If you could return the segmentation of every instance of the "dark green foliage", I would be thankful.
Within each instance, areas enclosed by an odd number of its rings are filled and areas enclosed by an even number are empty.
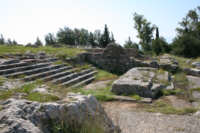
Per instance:
[[[70,28],[66,27],[64,27],[64,28],[59,30],[57,34],[57,39],[59,43],[64,44],[69,44],[74,45],[75,44],[75,40],[74,33]]]
[[[155,54],[158,55],[162,53],[169,53],[170,51],[170,47],[167,43],[165,39],[161,37],[162,38],[156,38],[156,39],[152,41],[152,49]]]
[[[190,34],[184,34],[184,35],[175,39],[173,43],[172,50],[173,48],[173,53],[179,55],[186,57],[195,57],[200,56],[200,39],[199,39],[195,37]]]
[[[137,37],[140,39],[140,43],[142,47],[142,50],[145,52],[151,51],[152,49],[153,32],[155,30],[155,26],[153,25],[144,18],[144,16],[140,15],[136,13],[135,13],[133,18],[135,22],[135,26],[134,26],[138,33]]]
[[[10,38],[9,37],[6,43],[6,44],[11,45],[12,45],[12,42]]]
[[[136,43],[132,42],[130,36],[126,42],[125,40],[124,48],[132,48],[139,49],[138,45]]]
[[[19,44],[16,42],[18,41],[13,40],[12,44],[15,45]]]
[[[101,37],[100,43],[101,47],[105,48],[110,42],[111,44],[110,34],[109,30],[107,26],[108,25],[105,25],[104,32],[102,36]]]
[[[3,44],[5,44],[5,40],[2,34],[0,36],[0,45]]]
[[[177,33],[177,37],[174,39],[172,47],[173,49],[173,53],[179,55],[186,57],[195,57],[200,56],[200,20],[200,9],[198,6],[197,9],[191,10],[188,13],[179,24],[181,26],[176,29],[178,34]]]
[[[159,33],[159,29],[160,28],[156,27],[156,39],[159,39],[160,37]]]
[[[97,44],[96,44],[94,36],[92,32],[90,32],[88,42],[89,40],[89,44],[93,47],[97,46]]]
[[[35,43],[36,46],[42,46],[42,43],[40,39],[39,38],[38,36]]]
[[[59,43],[68,45],[77,46],[84,46],[101,47],[105,47],[111,42],[115,42],[114,36],[113,33],[111,37],[110,38],[110,34],[108,29],[106,25],[105,28],[103,35],[100,30],[97,30],[93,33],[88,31],[88,30],[81,28],[83,29],[78,29],[76,28],[73,30],[67,27],[63,27],[65,28],[59,30],[57,34],[57,39],[56,37],[57,43]]]
[[[55,46],[56,42],[56,38],[55,38],[53,33],[48,33],[45,37],[45,39],[46,45],[53,46]]]

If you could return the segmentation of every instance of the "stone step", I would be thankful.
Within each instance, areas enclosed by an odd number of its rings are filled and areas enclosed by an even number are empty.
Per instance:
[[[38,79],[41,79],[52,75],[57,73],[58,72],[64,71],[72,68],[71,66],[59,65],[53,65],[53,66],[48,68],[44,68],[41,72],[38,72],[33,74],[29,74],[29,76],[27,76],[24,78],[22,79],[25,81],[30,81]]]
[[[68,70],[72,68],[71,66],[59,65],[56,65],[60,67],[53,67],[48,70],[45,71],[45,72],[33,74],[34,75],[27,76],[22,80],[26,81],[30,81],[38,79],[41,79],[42,77],[42,80],[45,78],[52,76],[60,72],[62,72]]]
[[[61,86],[65,86],[68,87],[72,85],[87,79],[91,77],[96,73],[97,73],[97,71],[94,71],[90,72],[86,74],[80,75],[77,77],[65,82],[61,84]]]
[[[58,60],[57,58],[48,58],[50,59],[37,60],[39,59],[24,60],[20,62],[18,61],[17,63],[17,60],[15,60],[11,63],[7,64],[4,64],[4,63],[0,65],[0,71],[3,70],[14,68],[25,66],[32,65],[36,63],[43,63],[50,62],[54,62]]]
[[[32,69],[44,67],[49,65],[52,63],[39,63],[37,64],[36,64],[25,66],[14,68],[2,70],[0,70],[0,75],[5,75],[18,72],[21,71],[31,70]]]
[[[21,62],[17,63],[9,64],[4,64],[0,65],[0,71],[5,69],[9,69],[18,67],[30,65],[28,62]]]
[[[48,65],[50,66],[46,66],[37,68],[30,69],[32,70],[27,70],[14,73],[5,75],[7,77],[17,77],[21,75],[31,75],[39,73],[50,70],[59,68],[65,66],[63,65]]]
[[[57,79],[64,76],[71,74],[75,72],[75,69],[71,69],[73,70],[64,71],[56,72],[55,74],[42,78],[42,80],[47,81],[51,81],[55,79]]]
[[[15,63],[19,63],[21,61],[17,59],[11,59],[9,60],[8,60],[2,63],[5,65],[7,65]]]
[[[81,75],[83,75],[92,71],[94,70],[90,69],[85,69],[87,70],[83,70],[80,72],[75,72],[70,74],[54,80],[51,82],[55,84],[60,84],[68,81],[77,77]]]
[[[89,78],[78,83],[72,86],[71,88],[76,88],[81,86],[84,85],[91,83],[95,78],[95,76],[93,76]]]

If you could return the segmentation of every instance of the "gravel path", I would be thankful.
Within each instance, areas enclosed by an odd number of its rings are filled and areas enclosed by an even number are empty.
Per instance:
[[[157,113],[140,112],[133,109],[138,107],[135,103],[121,102],[106,102],[108,103],[103,103],[105,110],[116,125],[119,125],[122,131],[122,133],[200,133],[200,112],[199,114],[197,113],[193,115],[168,115]]]

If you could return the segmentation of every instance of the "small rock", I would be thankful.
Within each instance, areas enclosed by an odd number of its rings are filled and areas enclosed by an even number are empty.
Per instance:
[[[194,62],[193,61],[192,66],[196,68],[200,68],[200,62]]]

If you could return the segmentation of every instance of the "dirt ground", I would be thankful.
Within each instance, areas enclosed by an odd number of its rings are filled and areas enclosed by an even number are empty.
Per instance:
[[[114,123],[120,127],[122,131],[122,133],[200,133],[200,112],[198,115],[198,113],[187,115],[169,115],[158,113],[152,113],[141,111],[136,110],[138,106],[138,104],[137,103],[125,102],[121,102],[117,101],[119,102],[110,102],[102,103],[103,106],[108,114],[108,116],[112,119]]]

